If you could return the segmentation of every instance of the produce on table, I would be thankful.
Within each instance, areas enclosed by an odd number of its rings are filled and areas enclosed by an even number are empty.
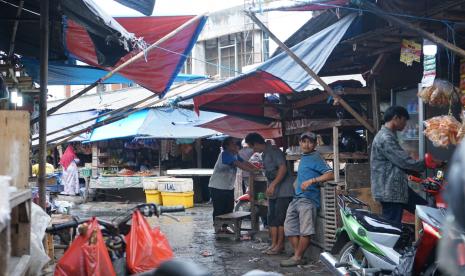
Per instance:
[[[437,116],[425,121],[425,129],[424,133],[433,144],[438,147],[446,147],[451,144],[454,145],[458,144],[465,134],[465,130],[462,124],[456,119],[452,116]]]
[[[135,172],[131,170],[127,169],[123,169],[119,171],[118,174],[118,175],[125,176],[131,176],[135,174]]]

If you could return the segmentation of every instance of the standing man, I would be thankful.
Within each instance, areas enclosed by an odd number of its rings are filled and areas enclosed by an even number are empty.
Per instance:
[[[285,234],[289,239],[294,250],[294,254],[290,259],[282,261],[280,265],[284,267],[288,267],[302,265],[306,262],[303,257],[306,250],[310,246],[311,235],[315,234],[315,226],[317,209],[320,207],[320,184],[335,178],[332,170],[326,163],[315,149],[317,144],[317,136],[311,132],[305,132],[300,136],[299,143],[302,153],[298,169],[297,180],[297,185],[295,189],[295,195],[287,211],[284,227]]]
[[[236,177],[237,168],[253,172],[254,171],[258,171],[258,169],[248,162],[243,160],[240,156],[238,156],[239,147],[236,141],[233,137],[228,137],[222,141],[222,150],[219,155],[216,163],[214,167],[212,176],[210,177],[209,184],[213,207],[213,220],[217,216],[233,212],[234,206],[234,185]],[[227,225],[223,225],[221,229],[216,229],[220,232],[229,232]]]
[[[268,203],[268,218],[267,220],[271,235],[272,241],[271,246],[263,252],[270,255],[281,254],[284,250],[284,223],[288,206],[294,194],[293,181],[287,170],[286,161],[284,154],[280,149],[275,147],[270,144],[266,144],[264,139],[259,133],[250,133],[245,137],[245,142],[256,152],[262,153],[262,160],[268,184],[266,194],[269,200]]]
[[[408,171],[421,172],[425,170],[425,165],[423,160],[416,160],[410,157],[407,152],[402,149],[398,142],[396,132],[404,129],[409,119],[409,114],[405,108],[398,106],[392,106],[387,109],[384,115],[385,124],[376,135],[373,141],[371,152],[371,187],[373,198],[382,204],[382,216],[386,219],[391,221],[400,227],[404,208],[414,215],[416,205],[425,205],[428,203],[409,187],[407,173]]]

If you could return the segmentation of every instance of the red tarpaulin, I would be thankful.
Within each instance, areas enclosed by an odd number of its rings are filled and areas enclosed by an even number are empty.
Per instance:
[[[170,51],[157,48],[149,52],[147,56],[147,60],[141,59],[123,69],[118,73],[155,93],[163,93],[167,91],[171,85],[196,41],[198,36],[207,18],[203,17],[198,20],[159,46]],[[115,18],[121,25],[130,32],[134,33],[136,37],[142,37],[147,44],[151,44],[157,41],[192,18],[194,16],[165,16],[159,17]],[[90,65],[99,67],[95,50],[91,39],[86,30],[71,20],[67,20],[66,45],[70,53],[78,59]],[[110,70],[116,67],[136,54],[138,50],[129,53],[125,56],[113,67],[102,69]]]
[[[254,71],[254,72],[226,82],[202,92],[202,95],[194,97],[195,112],[199,112],[199,106],[210,111],[230,113],[237,113],[254,116],[264,116],[264,105],[265,101],[264,94],[269,93],[287,94],[293,92],[293,89],[282,80],[264,71]],[[214,93],[207,93],[214,90]]]
[[[261,124],[251,121],[242,119],[237,117],[229,116],[225,116],[198,126],[200,127],[212,129],[230,136],[240,138],[244,138],[248,133],[255,132],[261,134],[264,138],[269,139],[274,138],[278,138],[282,136],[281,125],[278,121],[270,124]]]

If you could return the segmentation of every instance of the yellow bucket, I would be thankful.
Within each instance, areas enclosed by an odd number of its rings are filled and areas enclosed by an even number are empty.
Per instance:
[[[194,207],[194,193],[192,192],[185,192],[181,193],[171,192],[161,192],[162,199],[163,203],[163,206],[177,206],[181,205],[185,207],[186,208],[190,208]]]
[[[158,205],[163,205],[162,196],[160,192],[161,191],[155,190],[145,190],[146,198],[146,203],[154,203]]]

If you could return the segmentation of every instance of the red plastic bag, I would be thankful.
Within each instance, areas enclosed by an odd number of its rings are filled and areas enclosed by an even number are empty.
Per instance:
[[[141,273],[158,267],[164,261],[172,259],[174,255],[167,239],[163,233],[157,228],[151,229],[150,226],[146,220],[137,209],[133,214],[132,218],[131,229],[129,233],[126,237],[126,241],[127,245],[126,249],[127,261],[127,268],[132,273]]]
[[[54,276],[61,276],[111,276],[116,275],[104,241],[96,218],[92,218],[88,223],[88,227],[85,233],[82,234],[77,237],[56,265]]]

